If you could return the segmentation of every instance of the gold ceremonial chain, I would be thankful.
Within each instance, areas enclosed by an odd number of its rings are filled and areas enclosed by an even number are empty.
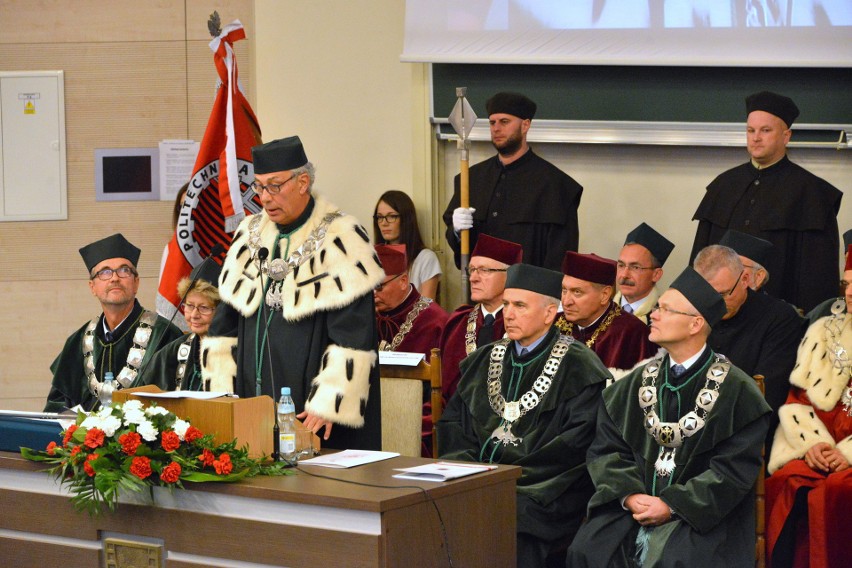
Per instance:
[[[386,340],[382,340],[379,345],[379,350],[384,351],[395,351],[407,334],[413,328],[413,323],[417,316],[431,304],[433,300],[425,297],[420,297],[415,303],[398,332],[394,337],[390,344]]]
[[[586,342],[587,347],[591,348],[596,341],[599,335],[605,331],[612,323],[617,316],[621,314],[622,310],[619,306],[616,306],[607,316],[601,324]],[[567,334],[573,335],[573,322],[567,322],[564,331]]]
[[[841,299],[833,304],[831,310],[833,315],[825,319],[824,325],[828,338],[829,347],[828,354],[833,369],[837,370],[839,376],[849,375],[841,396],[841,401],[844,410],[848,416],[852,416],[852,368],[847,351],[840,341],[840,337],[845,323],[847,314],[843,312],[845,308],[845,301]]]
[[[465,338],[465,349],[467,356],[477,349],[476,338],[476,321],[478,313],[480,309],[480,303],[477,303],[471,311],[467,319],[467,322]]]
[[[146,310],[139,316],[140,323],[134,332],[132,348],[128,352],[126,363],[116,378],[118,388],[128,388],[136,378],[140,366],[145,356],[147,347],[153,332],[153,327],[157,319],[157,314]],[[100,315],[91,320],[85,329],[82,345],[84,367],[88,380],[89,391],[98,398],[101,384],[95,374],[95,364],[93,355],[95,335],[94,331],[99,321]]]
[[[502,394],[502,386],[501,379],[503,372],[503,363],[510,339],[502,339],[492,347],[488,372],[487,388],[490,405],[497,415],[502,417],[503,421],[493,432],[491,438],[505,445],[511,444],[517,446],[523,438],[515,436],[511,431],[511,427],[514,422],[538,405],[548,391],[552,383],[552,377],[558,369],[562,359],[568,351],[571,343],[575,340],[569,336],[561,334],[552,349],[540,375],[535,381],[532,388],[525,393],[516,401],[507,401]]]
[[[730,371],[730,361],[717,354],[716,359],[707,371],[705,384],[696,397],[694,410],[686,414],[677,422],[661,422],[656,412],[657,394],[656,381],[663,361],[662,357],[647,364],[643,371],[642,384],[639,389],[639,403],[645,415],[644,426],[649,435],[653,437],[660,447],[659,455],[655,463],[655,471],[662,477],[666,477],[672,473],[675,468],[675,450],[682,445],[685,438],[691,437],[703,428],[706,422],[706,418],[712,409],[719,395],[719,389]]]

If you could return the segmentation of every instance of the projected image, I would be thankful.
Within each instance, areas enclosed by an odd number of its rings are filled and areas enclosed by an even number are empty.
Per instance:
[[[852,2],[847,0],[577,0],[457,0],[448,2],[448,26],[450,30],[459,31],[524,29],[530,27],[541,29],[643,29],[716,27],[723,28],[805,26],[852,26]]]

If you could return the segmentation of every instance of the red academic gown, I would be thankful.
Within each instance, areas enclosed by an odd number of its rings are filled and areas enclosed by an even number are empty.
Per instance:
[[[597,335],[593,343],[589,346],[598,356],[608,369],[630,370],[639,362],[653,356],[658,352],[659,347],[648,339],[649,327],[641,320],[632,314],[621,311],[601,333]],[[574,323],[571,334],[574,338],[588,344],[598,328],[605,324],[611,312],[618,307],[612,301],[604,314],[592,325],[582,330]],[[557,325],[561,327],[566,326],[564,316],[560,315]]]
[[[467,323],[469,315],[473,309],[477,309],[476,328],[474,335],[474,344],[478,333],[483,324],[482,310],[477,306],[463,305],[455,310],[449,317],[444,327],[440,342],[442,361],[442,391],[445,405],[455,392],[460,378],[459,364],[467,355],[465,338],[467,331]],[[505,333],[503,317],[503,311],[499,310],[495,317],[492,336],[489,341],[492,342],[501,339]]]
[[[425,354],[426,360],[430,360],[432,348],[438,347],[444,325],[450,315],[434,301],[414,318],[411,330],[407,333],[394,351],[421,353]],[[379,340],[391,343],[421,295],[413,286],[409,295],[398,307],[386,312],[377,312],[377,324],[379,332]],[[426,457],[431,457],[431,435],[432,427],[431,406],[428,395],[429,391],[428,385],[424,390],[423,443],[422,454]]]

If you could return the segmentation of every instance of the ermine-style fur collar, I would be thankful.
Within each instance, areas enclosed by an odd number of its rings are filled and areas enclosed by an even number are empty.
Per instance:
[[[848,368],[843,369],[833,366],[834,357],[829,353],[832,347],[829,334],[825,325],[828,319],[837,316],[827,316],[816,321],[808,329],[799,347],[796,364],[790,376],[790,383],[805,390],[811,403],[817,408],[824,411],[831,411],[839,401],[843,391],[850,379]],[[847,352],[852,352],[852,314],[844,314],[841,334],[838,339]]]

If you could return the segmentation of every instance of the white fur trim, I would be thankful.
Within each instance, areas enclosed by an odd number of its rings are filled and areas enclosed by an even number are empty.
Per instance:
[[[202,378],[205,385],[209,384],[209,391],[233,393],[237,370],[237,366],[233,354],[233,350],[237,345],[237,339],[226,337],[204,337],[201,343]]]
[[[826,427],[816,415],[812,407],[807,405],[796,403],[789,403],[782,406],[779,410],[780,426],[776,429],[768,467],[769,474],[773,473],[790,461],[803,458],[809,449],[818,442],[824,442],[834,447],[836,443]]]
[[[344,215],[333,220],[330,224],[321,248],[314,253],[311,259],[287,275],[282,284],[283,309],[282,316],[289,321],[301,320],[318,312],[338,309],[369,293],[383,280],[384,274],[366,230],[352,216]],[[249,225],[254,216],[241,223],[224,263],[219,289],[222,299],[239,311],[243,316],[248,317],[256,312],[263,297],[257,261],[252,258],[248,243],[250,235]],[[293,253],[320,223],[325,215],[338,209],[316,195],[314,209],[307,222],[290,236],[289,252]],[[277,225],[262,211],[260,225],[260,243],[272,253],[278,234]],[[278,250],[279,257],[286,251]],[[282,245],[286,247],[286,240],[281,240]]]
[[[846,460],[852,465],[852,436],[848,436],[848,437],[844,439],[837,443],[836,447],[843,455]]]
[[[362,427],[364,423],[364,410],[369,396],[370,378],[371,370],[377,362],[377,354],[372,351],[362,351],[329,344],[323,357],[323,366],[318,375],[313,379],[311,392],[306,403],[305,408],[309,413],[330,421],[352,427]]]
[[[817,408],[824,411],[829,411],[834,408],[840,399],[843,389],[849,381],[849,376],[841,373],[841,369],[835,368],[832,364],[828,352],[829,347],[825,325],[827,319],[835,316],[827,316],[816,321],[808,329],[799,347],[796,364],[790,376],[790,383],[805,390],[811,403]],[[840,341],[848,350],[852,345],[852,315],[846,314],[844,318]]]

